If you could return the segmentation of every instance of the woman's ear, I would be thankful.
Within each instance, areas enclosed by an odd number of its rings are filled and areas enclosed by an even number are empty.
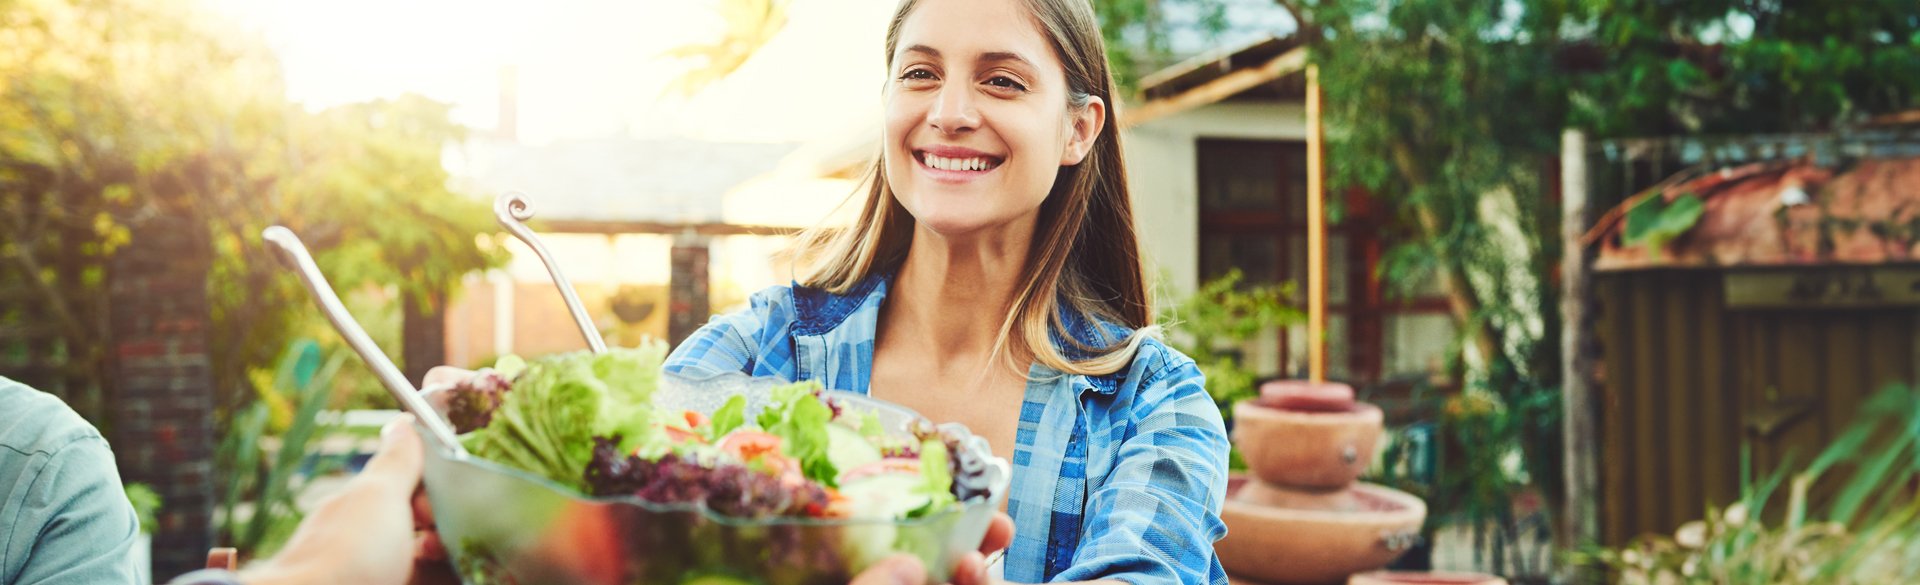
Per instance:
[[[1097,96],[1090,96],[1086,105],[1069,114],[1070,118],[1069,137],[1060,164],[1064,166],[1074,166],[1084,160],[1098,136],[1102,133],[1106,120],[1106,105],[1103,99]]]

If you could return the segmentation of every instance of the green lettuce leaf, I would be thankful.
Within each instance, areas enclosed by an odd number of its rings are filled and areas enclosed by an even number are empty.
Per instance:
[[[772,402],[760,413],[759,424],[767,432],[782,437],[787,454],[800,462],[803,475],[809,479],[830,487],[837,487],[837,470],[828,456],[830,439],[826,425],[831,424],[832,410],[814,394],[819,387],[818,382],[801,382],[774,388],[772,392]]]
[[[528,471],[577,489],[584,489],[583,473],[592,458],[593,436],[621,436],[621,450],[664,451],[666,439],[655,423],[650,402],[666,352],[663,344],[654,344],[632,349],[614,349],[600,356],[581,351],[551,356],[528,363],[494,414],[493,422],[462,440],[472,455]]]
[[[949,467],[948,449],[944,443],[936,439],[923,440],[920,450],[920,466],[923,482],[918,489],[927,499],[927,504],[908,513],[906,517],[915,518],[943,510],[957,501],[951,493],[952,479]]]
[[[606,437],[621,436],[620,451],[625,452],[640,451],[644,454],[663,454],[668,447],[666,437],[655,421],[652,405],[652,394],[656,387],[666,352],[664,343],[649,343],[636,348],[609,348],[605,354],[591,355],[589,376],[602,384],[601,406],[593,424],[592,435]],[[583,446],[590,460],[591,440]]]
[[[876,412],[871,410],[865,410],[860,413],[858,423],[855,427],[860,435],[877,444],[888,438],[886,432]]]
[[[706,437],[709,443],[717,443],[720,438],[745,424],[745,410],[746,404],[745,397],[740,395],[734,395],[711,415],[706,433]]]
[[[591,422],[599,418],[604,385],[592,377],[582,354],[565,354],[531,364],[504,398],[491,423],[473,433],[467,448],[476,456],[519,468],[577,488],[582,487],[582,473],[591,455]]]

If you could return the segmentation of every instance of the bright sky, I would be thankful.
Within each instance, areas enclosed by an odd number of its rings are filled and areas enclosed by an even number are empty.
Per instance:
[[[881,35],[893,0],[794,0],[788,29],[745,67],[770,72],[754,88],[723,81],[693,103],[661,92],[688,64],[657,57],[671,47],[716,38],[722,26],[712,0],[541,0],[206,0],[215,9],[262,33],[281,59],[291,99],[313,109],[412,92],[455,104],[455,120],[480,130],[495,126],[501,66],[516,65],[519,78],[519,135],[523,143],[539,144],[561,139],[629,135],[646,139],[676,135],[719,140],[794,141],[823,123],[842,124],[877,108]],[[874,99],[863,99],[845,87],[848,80],[860,80]],[[875,56],[863,62],[856,50]]]
[[[897,0],[790,0],[788,26],[733,75],[691,100],[662,94],[671,80],[694,63],[659,58],[668,48],[716,39],[723,28],[715,0],[201,0],[219,12],[262,34],[281,60],[291,99],[313,109],[413,92],[454,104],[454,120],[476,129],[493,129],[497,118],[500,72],[504,65],[516,66],[519,80],[518,136],[523,143],[538,145],[557,140],[624,135],[644,139],[677,136],[717,141],[810,142],[870,130],[879,119],[883,32]],[[1270,0],[1227,0],[1229,29],[1217,40],[1188,34],[1171,39],[1180,51],[1193,52],[1292,30],[1290,19]],[[1183,23],[1193,15],[1169,15]]]

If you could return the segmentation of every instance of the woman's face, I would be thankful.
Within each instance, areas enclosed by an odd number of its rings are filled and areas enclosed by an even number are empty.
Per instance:
[[[885,102],[884,155],[885,173],[894,196],[922,227],[949,238],[1010,226],[1030,228],[1062,165],[1079,164],[1104,120],[1104,105],[1096,97],[1088,107],[1072,108],[1064,69],[1028,8],[1019,0],[923,0],[900,26]]]

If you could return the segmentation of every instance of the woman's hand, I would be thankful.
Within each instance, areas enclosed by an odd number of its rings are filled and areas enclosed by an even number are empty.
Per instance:
[[[987,585],[992,583],[985,560],[986,556],[1004,549],[1011,541],[1013,529],[1011,518],[1001,511],[996,513],[978,551],[966,554],[957,561],[951,585]],[[910,555],[901,554],[884,559],[856,576],[850,585],[928,585],[924,566],[917,558]]]
[[[884,559],[863,571],[852,580],[848,585],[927,585],[926,573],[922,563],[912,555],[901,554]]]
[[[955,585],[988,585],[995,581],[989,574],[986,561],[987,557],[1004,549],[1010,544],[1013,533],[1013,524],[1011,518],[1004,512],[996,512],[977,552],[966,554],[957,561],[951,583]]]

